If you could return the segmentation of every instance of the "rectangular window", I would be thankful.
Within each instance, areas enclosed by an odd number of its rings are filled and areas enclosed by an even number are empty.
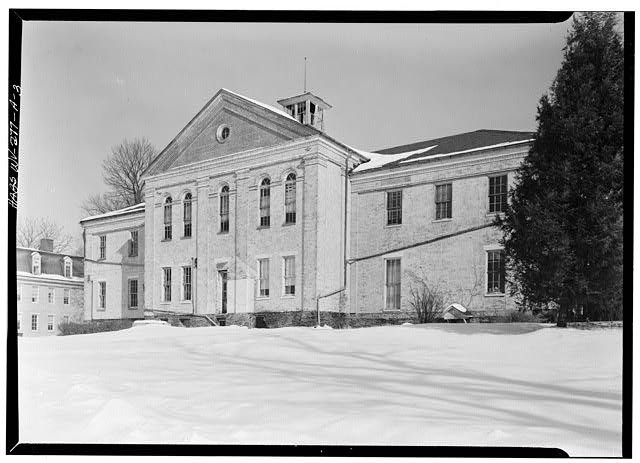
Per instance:
[[[106,257],[106,236],[104,235],[99,237],[99,259],[105,259]]]
[[[386,268],[385,285],[386,293],[385,310],[400,310],[401,294],[401,263],[400,259],[388,259],[386,262]]]
[[[402,223],[402,190],[387,192],[387,225],[393,225]]]
[[[64,315],[63,318],[63,323],[68,324],[70,320],[69,316],[68,315]]]
[[[489,213],[499,212],[503,212],[506,210],[508,189],[508,177],[506,174],[504,175],[489,177]]]
[[[54,323],[55,317],[53,314],[49,314],[47,318],[47,331],[53,331],[54,329]]]
[[[162,282],[163,288],[162,297],[163,295],[162,302],[171,302],[171,268],[163,268],[163,280]]]
[[[40,255],[36,254],[32,256],[32,273],[37,275],[41,274],[41,259]]]
[[[287,178],[285,184],[285,224],[295,224],[296,220],[296,179],[295,174],[291,173]]]
[[[72,277],[72,261],[70,260],[65,260],[64,267],[64,276],[68,278]]]
[[[133,309],[138,307],[138,279],[132,279],[128,281],[129,304],[129,308]]]
[[[296,279],[295,270],[295,256],[284,257],[284,295],[295,295],[295,277]]]
[[[504,294],[505,290],[505,265],[504,250],[494,250],[492,251],[488,251],[487,260],[487,294]]]
[[[304,123],[305,121],[306,106],[306,102],[301,102],[297,104],[297,119],[300,123]]]
[[[48,288],[48,303],[50,304],[54,304],[55,302],[55,289],[53,288]]]
[[[436,196],[435,200],[436,212],[436,220],[451,218],[452,216],[452,184],[446,184],[442,185],[436,185]]]
[[[39,301],[39,287],[37,286],[32,286],[32,290],[31,301],[33,303],[38,303]]]
[[[106,282],[99,282],[98,301],[98,308],[104,310],[106,307]]]
[[[22,315],[23,314],[19,313],[17,315],[17,330],[20,331],[21,329],[21,321]]]
[[[34,331],[38,331],[38,314],[32,314],[31,317],[31,330]]]
[[[69,305],[70,301],[70,289],[64,289],[63,292],[63,304],[65,305]]]
[[[182,268],[182,301],[191,301],[192,285],[192,270],[191,266],[187,267],[186,266]]]
[[[269,297],[269,259],[261,259],[258,261],[259,273],[259,295],[262,297]]]
[[[130,231],[131,235],[129,243],[129,257],[137,257],[138,255],[138,230],[132,230],[134,231]]]
[[[167,198],[165,201],[164,208],[164,240],[172,240],[172,205],[171,198]]]

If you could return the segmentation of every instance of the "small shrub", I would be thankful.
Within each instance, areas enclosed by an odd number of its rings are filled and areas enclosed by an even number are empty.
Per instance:
[[[424,280],[414,281],[414,283],[411,288],[410,304],[415,311],[418,318],[418,323],[428,323],[433,322],[441,315],[444,308],[444,297],[437,285],[430,285]]]
[[[58,328],[59,334],[63,336],[81,334],[88,334],[100,332],[115,331],[130,328],[132,325],[134,320],[128,319],[116,320],[97,320],[81,322],[63,322],[58,324]]]

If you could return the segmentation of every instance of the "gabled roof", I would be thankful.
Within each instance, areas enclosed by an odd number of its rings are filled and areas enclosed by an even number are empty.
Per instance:
[[[310,100],[311,101],[318,106],[324,109],[329,109],[333,107],[321,98],[315,95],[310,92],[307,92],[302,94],[278,100],[278,103],[283,106],[288,106],[289,104],[306,100]]]
[[[257,120],[270,126],[281,133],[284,138],[291,139],[313,135],[320,133],[317,129],[299,122],[284,111],[239,94],[227,89],[223,88],[218,91],[176,136],[152,161],[143,174],[145,176],[159,174],[171,168],[173,164],[189,147],[190,143],[198,137],[209,125],[217,112],[225,108],[236,107],[257,115]]]
[[[368,163],[361,164],[353,171],[358,172],[375,169],[396,167],[407,163],[433,159],[441,156],[445,156],[508,146],[532,141],[534,134],[530,132],[494,130],[481,129],[476,131],[453,135],[384,149],[369,153],[360,152],[371,159]]]

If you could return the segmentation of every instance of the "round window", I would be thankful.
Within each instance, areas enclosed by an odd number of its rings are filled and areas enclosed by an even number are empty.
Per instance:
[[[230,128],[225,124],[223,124],[218,127],[216,134],[217,141],[220,143],[224,143],[228,138],[230,134]]]

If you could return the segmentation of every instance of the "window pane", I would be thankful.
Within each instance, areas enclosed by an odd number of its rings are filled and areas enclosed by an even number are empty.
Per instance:
[[[385,309],[394,310],[400,309],[401,295],[401,284],[400,259],[391,259],[386,261],[386,294]]]
[[[171,268],[163,268],[163,302],[171,302]]]
[[[395,191],[391,192],[387,192],[387,224],[389,225],[402,223],[402,191]]]
[[[295,256],[289,256],[284,258],[284,281],[285,289],[284,293],[287,295],[291,295],[295,294]]]
[[[292,173],[288,175],[285,185],[285,223],[290,224],[296,222],[296,175]]]
[[[266,177],[262,182],[260,188],[260,226],[265,227],[270,227],[270,180]]]
[[[487,293],[504,293],[505,289],[505,274],[504,251],[500,250],[488,251],[487,262]]]
[[[451,209],[452,195],[452,184],[447,184],[445,185],[436,185],[436,199],[435,203],[436,209],[436,220],[448,218],[452,217]]]
[[[269,296],[269,259],[260,259],[259,262],[259,295],[264,297]]]
[[[220,232],[225,233],[229,231],[229,190],[228,186],[224,186],[221,191],[220,198]]]

